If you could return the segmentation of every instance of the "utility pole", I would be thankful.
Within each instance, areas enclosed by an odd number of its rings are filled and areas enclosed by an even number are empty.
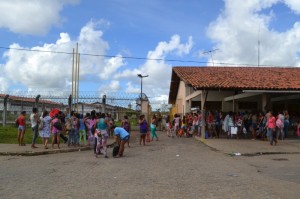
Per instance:
[[[144,76],[140,74],[137,74],[138,77],[141,78],[141,92],[140,96],[141,110],[141,115],[143,112],[142,104],[143,106],[142,99],[143,101],[142,94],[143,94],[142,89],[142,79],[149,76],[150,75],[144,75]]]

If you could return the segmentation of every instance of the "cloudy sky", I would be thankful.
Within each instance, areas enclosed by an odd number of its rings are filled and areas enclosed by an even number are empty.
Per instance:
[[[0,55],[0,88],[2,92],[14,90],[29,90],[50,89],[70,90],[72,69],[72,50],[78,42],[80,57],[80,91],[101,91],[140,92],[140,80],[136,74],[150,75],[143,79],[143,90],[152,101],[167,102],[168,98],[172,66],[216,66],[247,65],[288,66],[300,66],[300,0],[176,0],[154,0],[148,1],[130,0],[0,0]],[[260,41],[260,59],[258,63],[258,41]],[[213,53],[203,53],[216,49]]]

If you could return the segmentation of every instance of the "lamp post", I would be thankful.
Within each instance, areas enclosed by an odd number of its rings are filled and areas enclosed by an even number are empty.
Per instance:
[[[143,112],[142,109],[142,92],[143,94],[142,89],[142,79],[149,76],[150,75],[144,75],[144,76],[141,74],[137,74],[138,77],[141,78],[141,92],[140,96],[141,110],[141,114]]]

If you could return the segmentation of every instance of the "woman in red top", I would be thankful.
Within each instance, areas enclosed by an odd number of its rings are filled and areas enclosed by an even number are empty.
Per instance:
[[[18,134],[17,138],[19,146],[25,146],[25,144],[23,142],[26,126],[26,120],[25,115],[26,117],[26,111],[22,111],[20,115],[17,120],[18,122]]]
[[[212,138],[216,135],[215,127],[215,123],[214,125],[215,118],[212,112],[210,110],[207,118],[207,122],[209,137]]]
[[[270,145],[274,145],[273,144],[274,141],[276,146],[277,143],[277,140],[275,134],[274,136],[276,125],[275,123],[276,119],[273,115],[271,111],[269,111],[269,116],[267,124],[267,135],[269,139],[270,143]]]

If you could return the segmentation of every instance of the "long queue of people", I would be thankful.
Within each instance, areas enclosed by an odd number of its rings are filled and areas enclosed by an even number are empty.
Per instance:
[[[43,144],[45,149],[48,149],[48,143],[50,138],[52,138],[51,143],[53,149],[55,148],[54,144],[57,144],[57,148],[60,148],[61,138],[69,147],[86,146],[93,146],[95,156],[98,157],[99,154],[103,154],[105,158],[108,158],[107,151],[107,138],[115,136],[117,139],[117,143],[121,144],[120,150],[116,157],[122,157],[124,151],[124,147],[123,143],[128,143],[129,147],[130,129],[130,123],[126,115],[122,121],[121,127],[115,127],[113,118],[108,114],[102,113],[98,113],[94,110],[85,115],[77,113],[74,111],[69,112],[68,107],[66,111],[67,112],[57,111],[54,115],[50,116],[48,111],[44,110],[39,118],[37,107],[33,109],[30,115],[30,122],[33,134],[31,148],[37,148],[36,141],[39,135],[42,139]],[[16,120],[16,124],[18,129],[18,134],[17,138],[19,146],[25,146],[24,141],[24,136],[26,128],[26,111],[22,111],[20,115]]]
[[[169,115],[166,119],[166,125],[167,135],[170,137],[181,137],[183,136],[188,137],[199,136],[203,133],[205,134],[205,138],[219,138],[222,134],[228,138],[249,138],[249,134],[254,141],[256,139],[269,140],[271,145],[277,144],[278,139],[283,140],[289,136],[289,129],[296,122],[291,120],[289,113],[286,111],[279,112],[275,116],[270,110],[265,114],[262,112],[258,113],[254,112],[250,113],[246,112],[229,112],[225,114],[220,111],[213,112],[208,110],[205,115],[205,120],[202,120],[202,114],[200,111],[196,113],[188,113],[182,117],[176,113],[171,121]],[[300,137],[300,126],[298,125],[295,130]],[[205,132],[201,132],[203,124],[205,127]]]

